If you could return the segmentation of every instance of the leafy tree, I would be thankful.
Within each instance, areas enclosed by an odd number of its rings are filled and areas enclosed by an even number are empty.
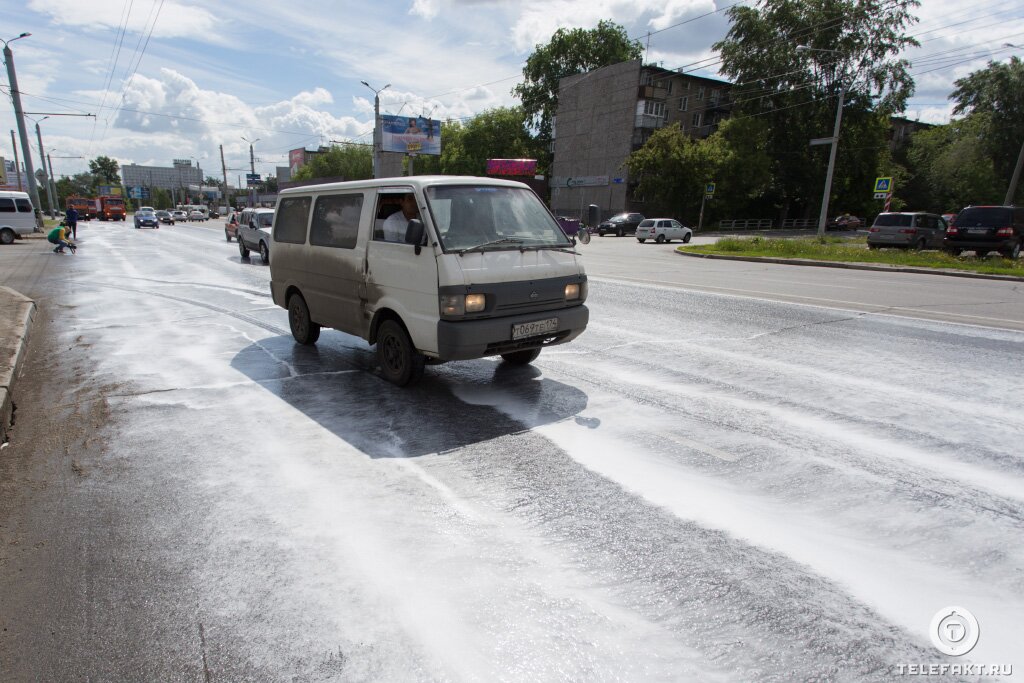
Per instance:
[[[465,122],[447,122],[442,125],[442,154],[438,157],[417,157],[414,169],[418,174],[438,173],[452,175],[484,175],[486,171],[486,160],[493,158],[538,158],[542,151],[538,142],[530,133],[526,114],[521,107],[502,107],[485,111]]]
[[[106,156],[101,155],[90,161],[89,162],[89,169],[91,173],[98,177],[100,184],[105,184],[120,185],[121,181],[119,173],[119,166],[116,160]]]
[[[914,87],[905,61],[896,57],[904,48],[917,42],[903,33],[906,26],[916,20],[909,11],[919,4],[916,0],[894,3],[888,0],[764,0],[756,7],[735,5],[728,11],[733,24],[726,38],[713,46],[722,54],[722,72],[736,82],[731,93],[734,117],[760,117],[768,123],[768,156],[773,160],[770,196],[783,217],[792,212],[810,215],[819,203],[828,147],[809,147],[809,139],[828,136],[833,129],[838,96],[843,84],[847,88],[834,188],[844,209],[861,202],[870,185],[861,188],[861,181],[873,173],[886,142],[888,113],[902,110]],[[807,44],[812,50],[796,51],[800,44]]]
[[[265,192],[270,193],[276,193],[278,190],[278,181],[276,176],[267,176],[264,181]]]
[[[313,155],[310,161],[299,169],[293,176],[293,180],[306,180],[331,177],[342,177],[348,180],[368,179],[373,177],[372,160],[372,147],[363,145],[346,144],[339,146],[333,146],[326,152],[319,154]]]
[[[639,41],[631,40],[623,27],[613,22],[601,20],[595,29],[558,29],[547,44],[536,46],[523,69],[524,81],[514,87],[512,93],[520,98],[529,122],[536,126],[543,155],[542,166],[547,168],[550,157],[552,122],[556,112],[559,82],[564,77],[629,60],[641,58],[642,47]]]
[[[1024,140],[1024,63],[1019,57],[1012,57],[1008,63],[990,62],[987,67],[955,82],[956,89],[950,98],[955,100],[954,114],[974,113],[988,115],[984,118],[971,123],[983,121],[987,124],[977,132],[984,148],[1003,184],[1004,194],[998,201],[1002,201]],[[1024,189],[1021,185],[1016,196],[1020,197]]]
[[[174,205],[169,192],[163,188],[153,188],[151,192],[150,204],[156,209],[163,210],[172,209]]]
[[[929,130],[917,132],[911,140],[908,158],[917,175],[912,182],[920,198],[927,203],[921,205],[943,211],[957,211],[970,203],[1002,203],[1008,178],[998,173],[988,146],[978,144],[991,130],[993,114],[979,112]]]
[[[219,179],[211,175],[207,175],[203,183],[208,186],[220,186],[222,182],[222,179]]]

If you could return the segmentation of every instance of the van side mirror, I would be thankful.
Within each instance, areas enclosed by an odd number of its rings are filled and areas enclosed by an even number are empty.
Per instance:
[[[415,245],[415,254],[419,255],[421,252],[425,229],[421,219],[412,219],[408,221],[405,239],[405,243]]]

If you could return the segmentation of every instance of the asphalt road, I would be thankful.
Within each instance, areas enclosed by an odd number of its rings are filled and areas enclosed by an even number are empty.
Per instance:
[[[965,661],[1021,667],[1024,496],[1019,393],[1021,333],[989,324],[952,324],[917,313],[928,293],[933,316],[964,317],[936,288],[1012,328],[1014,313],[1014,287],[956,279],[708,262],[675,256],[668,247],[604,238],[582,248],[591,274],[591,327],[575,343],[545,351],[533,368],[508,368],[490,359],[430,367],[418,387],[398,390],[376,376],[372,350],[358,339],[326,330],[315,349],[296,347],[268,292],[269,271],[256,257],[246,263],[216,228],[184,225],[149,231],[95,223],[83,232],[77,256],[50,254],[43,243],[0,254],[2,283],[37,298],[40,306],[11,444],[0,452],[0,663],[4,680],[890,680],[901,666]],[[954,659],[937,653],[928,637],[931,617],[948,604],[968,608],[981,623],[982,637],[970,656]],[[849,288],[842,305],[832,304],[829,286]]]

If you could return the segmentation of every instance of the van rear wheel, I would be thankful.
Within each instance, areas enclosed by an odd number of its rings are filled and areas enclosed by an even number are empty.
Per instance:
[[[288,315],[290,328],[294,338],[299,344],[308,345],[314,344],[320,336],[321,326],[311,320],[307,304],[301,294],[293,294],[288,301]]]
[[[405,386],[416,382],[422,377],[425,363],[425,357],[416,351],[407,332],[397,320],[387,320],[382,323],[378,332],[376,345],[378,361],[384,378],[398,386]]]
[[[506,362],[515,365],[526,365],[532,363],[539,355],[542,350],[540,348],[501,354],[502,359]]]
[[[4,228],[6,229],[0,230],[0,244],[8,245],[13,244],[16,238],[15,232],[9,228]]]

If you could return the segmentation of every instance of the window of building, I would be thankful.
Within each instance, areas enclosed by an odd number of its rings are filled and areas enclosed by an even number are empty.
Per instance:
[[[673,87],[673,83],[670,79],[668,82],[667,80],[667,92],[668,94],[672,94]]]
[[[692,119],[692,127],[700,127],[702,118],[701,112],[694,112]]]
[[[717,104],[719,100],[720,90],[714,89],[710,91],[709,97],[711,104]]]
[[[319,246],[352,249],[356,246],[360,217],[362,209],[363,194],[351,194],[322,196],[317,199],[310,231],[310,244]]]
[[[701,85],[698,89],[697,97],[695,98],[699,101],[703,101],[705,92],[705,87]]]
[[[652,75],[648,72],[643,72],[641,75],[641,85],[650,85],[652,82]]]
[[[644,114],[661,118],[665,118],[666,114],[665,102],[656,102],[647,100],[644,104]]]
[[[688,96],[684,96],[680,98],[679,105],[679,111],[685,112],[688,108]]]
[[[299,244],[304,244],[306,240],[306,232],[311,202],[311,197],[306,196],[302,197],[293,197],[282,199],[276,211],[276,221],[274,227],[274,240],[281,242]]]

